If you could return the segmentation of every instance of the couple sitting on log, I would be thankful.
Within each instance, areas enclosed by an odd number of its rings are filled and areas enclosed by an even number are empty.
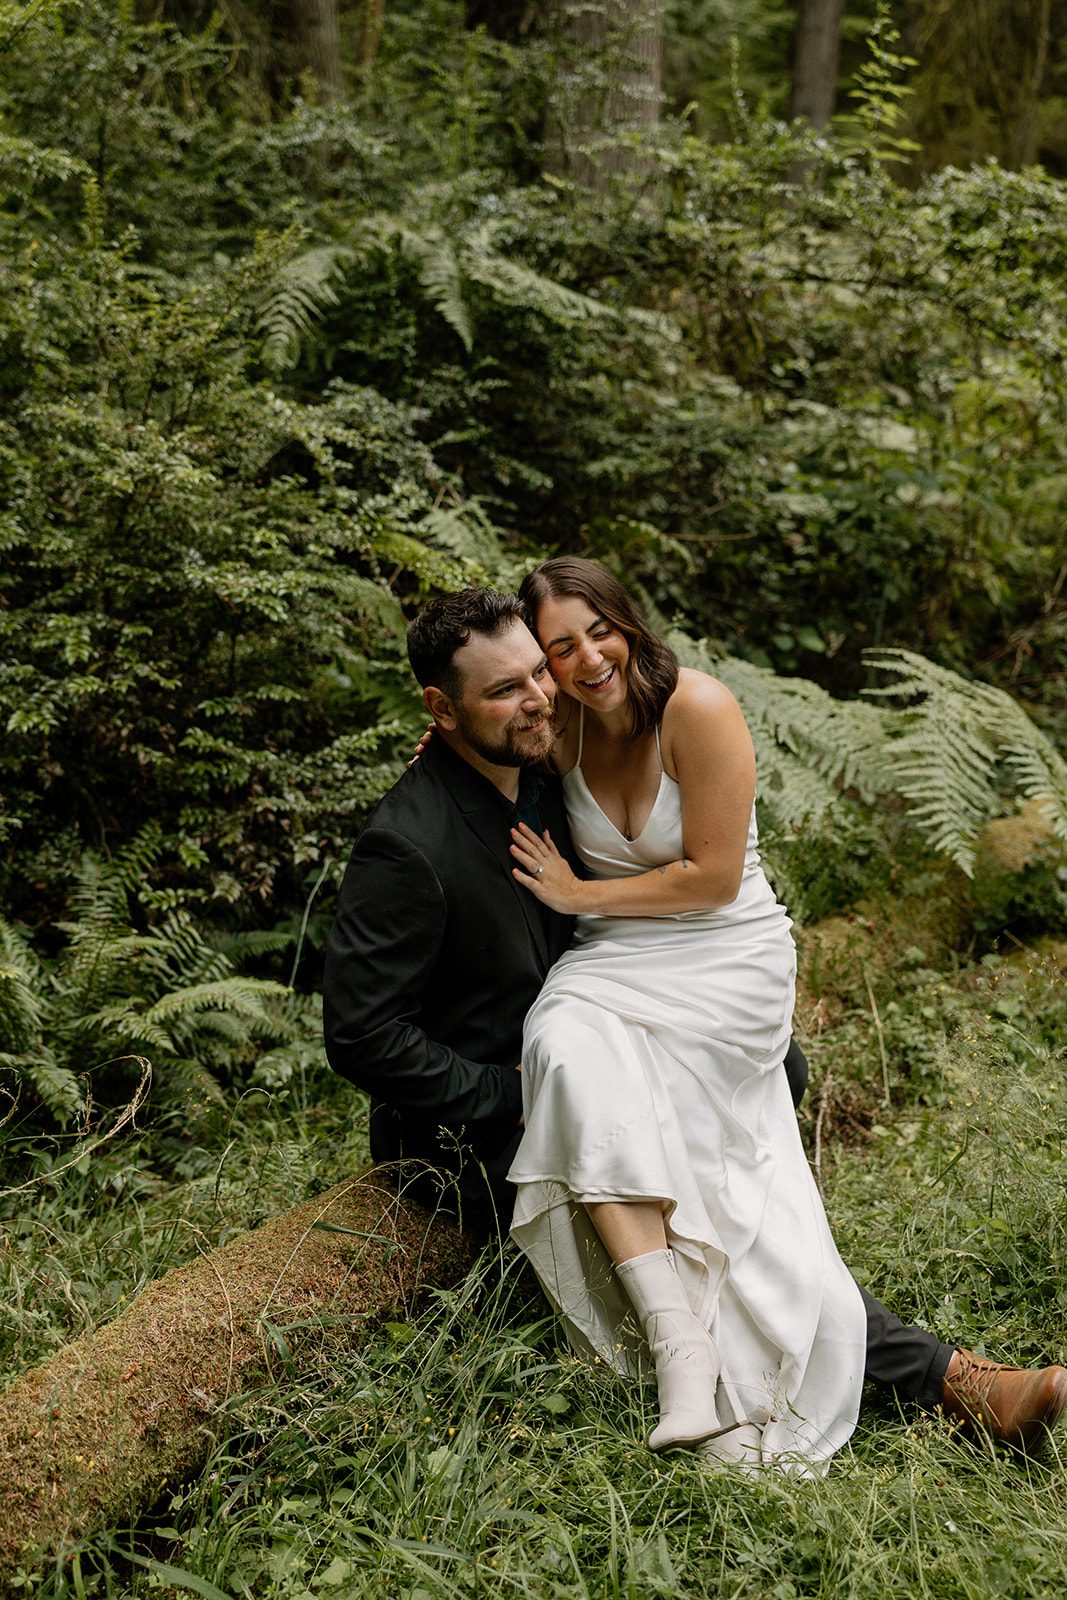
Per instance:
[[[354,847],[330,944],[324,997],[330,1064],[372,1094],[371,1146],[377,1161],[400,1163],[405,1182],[476,1229],[507,1228],[528,1257],[578,1351],[627,1374],[652,1360],[660,1404],[650,1448],[688,1447],[747,1470],[821,1471],[854,1431],[865,1376],[1022,1449],[1039,1443],[1067,1403],[1067,1370],[1023,1371],[980,1359],[900,1320],[855,1283],[835,1249],[794,1115],[808,1069],[791,1035],[795,969],[790,923],[763,874],[756,847],[754,755],[742,713],[724,685],[679,665],[615,580],[587,561],[558,557],[534,570],[517,597],[475,588],[435,601],[409,629],[409,656],[435,727],[419,757],[377,807]]]

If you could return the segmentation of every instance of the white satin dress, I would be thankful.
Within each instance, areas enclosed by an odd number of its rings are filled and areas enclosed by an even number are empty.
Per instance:
[[[723,909],[652,917],[580,916],[573,945],[554,966],[526,1020],[522,1061],[525,1132],[508,1177],[518,1190],[511,1233],[530,1260],[579,1353],[629,1375],[641,1366],[645,1345],[627,1298],[582,1204],[587,1201],[656,1199],[665,1202],[666,1235],[691,1303],[713,1334],[748,1417],[762,1425],[764,1458],[799,1472],[820,1471],[853,1431],[861,1400],[867,1320],[858,1289],[836,1250],[803,1148],[782,1063],[790,1038],[796,967],[790,923],[760,867],[753,815],[739,896]],[[663,771],[654,808],[638,839],[626,840],[593,799],[582,774],[579,762],[563,780],[571,832],[579,855],[595,878],[633,876],[684,856],[679,785]]]

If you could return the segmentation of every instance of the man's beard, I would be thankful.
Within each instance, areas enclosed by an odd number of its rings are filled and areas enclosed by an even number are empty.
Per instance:
[[[553,726],[554,707],[549,707],[542,716],[543,726],[539,734],[519,740],[523,730],[537,725],[528,723],[511,723],[501,730],[500,740],[495,743],[483,737],[473,729],[461,706],[455,704],[453,708],[458,730],[468,746],[486,761],[496,766],[521,768],[535,766],[549,757],[555,745]]]

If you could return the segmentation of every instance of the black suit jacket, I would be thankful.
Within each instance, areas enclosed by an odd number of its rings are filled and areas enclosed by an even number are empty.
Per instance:
[[[522,1099],[519,1073],[523,1020],[550,967],[569,943],[574,919],[547,911],[513,879],[508,822],[493,786],[437,737],[376,807],[359,835],[345,875],[327,955],[323,1022],[331,1067],[369,1092],[376,1104],[370,1127],[375,1160],[415,1159],[451,1176],[442,1196],[477,1222],[492,1208],[506,1227],[512,1199],[503,1179],[518,1141]],[[574,862],[558,779],[548,777],[540,802],[541,818],[560,850]]]

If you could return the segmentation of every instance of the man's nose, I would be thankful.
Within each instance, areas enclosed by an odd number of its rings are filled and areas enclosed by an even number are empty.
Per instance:
[[[532,709],[545,709],[551,702],[551,698],[541,683],[532,677],[527,683],[525,704]]]

